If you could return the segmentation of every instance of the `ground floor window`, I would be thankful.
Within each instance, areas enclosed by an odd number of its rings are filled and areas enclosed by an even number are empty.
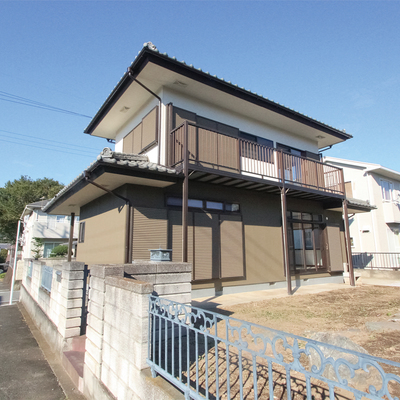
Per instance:
[[[327,266],[324,260],[325,256],[324,251],[325,246],[324,231],[324,226],[322,223],[322,216],[309,213],[293,212],[288,212],[288,234],[289,256],[290,269],[292,273],[309,273],[327,270]]]
[[[61,243],[44,243],[43,259],[44,258],[49,258],[52,251],[54,247],[55,247]]]

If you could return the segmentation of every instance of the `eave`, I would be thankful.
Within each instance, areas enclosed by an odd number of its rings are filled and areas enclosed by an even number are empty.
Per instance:
[[[270,100],[264,97],[219,78],[211,75],[159,52],[144,47],[135,60],[129,68],[130,73],[126,72],[85,130],[84,132],[92,135],[110,138],[115,138],[116,131],[100,131],[99,127],[110,112],[129,89],[129,95],[130,99],[135,96],[145,96],[141,92],[132,90],[132,85],[135,85],[133,78],[143,79],[153,92],[158,93],[166,83],[159,77],[164,73],[172,78],[181,79],[187,82],[196,83],[198,90],[199,84],[208,93],[224,95],[236,103],[245,104],[254,108],[259,108],[264,111],[269,119],[273,120],[272,125],[277,127],[281,124],[289,125],[293,133],[307,130],[312,130],[314,140],[318,142],[318,147],[320,148],[344,141],[353,136]],[[318,139],[318,132],[330,137]],[[159,75],[150,74],[145,71],[156,71]],[[151,97],[147,93],[147,97],[143,97],[143,103]],[[209,98],[214,98],[210,94]]]

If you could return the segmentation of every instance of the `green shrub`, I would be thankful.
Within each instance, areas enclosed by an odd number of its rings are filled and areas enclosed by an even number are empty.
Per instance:
[[[55,247],[51,250],[50,257],[62,257],[68,254],[68,245],[59,245]]]
[[[6,275],[6,273],[1,273],[0,275],[0,279],[3,279]]]

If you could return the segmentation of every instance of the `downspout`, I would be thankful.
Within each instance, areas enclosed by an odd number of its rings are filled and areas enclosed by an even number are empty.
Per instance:
[[[70,224],[70,229],[68,245],[68,252],[67,261],[71,263],[72,255],[73,238],[74,232],[75,214],[76,213],[71,213]]]
[[[132,242],[131,237],[133,230],[132,222],[133,208],[131,203],[129,199],[122,196],[113,192],[106,188],[94,182],[90,178],[90,174],[88,171],[84,171],[83,174],[84,177],[87,182],[124,201],[125,201],[128,208],[127,212],[126,225],[126,233],[125,256],[125,263],[132,263]]]
[[[158,114],[157,134],[158,148],[158,162],[156,163],[160,164],[161,141],[161,111],[162,101],[160,97],[147,87],[135,78],[131,68],[130,66],[127,71],[128,71],[128,75],[132,78],[133,81],[137,83],[157,99],[158,99],[159,104],[158,109],[159,107]]]

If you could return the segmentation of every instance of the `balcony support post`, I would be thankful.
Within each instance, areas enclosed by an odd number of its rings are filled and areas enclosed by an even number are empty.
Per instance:
[[[188,163],[189,159],[188,152],[188,121],[185,121],[184,127],[184,131],[183,166],[184,177],[182,195],[182,262],[187,262],[188,260],[188,205],[188,194],[189,190],[188,185],[189,181],[188,170]]]
[[[344,198],[343,203],[343,214],[345,229],[345,234],[346,250],[348,266],[350,284],[351,286],[355,286],[354,270],[353,267],[352,259],[351,244],[349,228],[348,213],[348,200]]]
[[[292,295],[291,275],[290,273],[289,256],[288,239],[287,220],[286,191],[285,187],[281,187],[281,201],[282,223],[282,232],[283,254],[284,266],[287,284],[287,291],[288,295]]]
[[[281,194],[281,202],[282,224],[282,232],[283,254],[284,268],[286,277],[287,287],[287,291],[288,295],[292,295],[292,289],[290,269],[289,260],[288,235],[287,222],[287,209],[286,192],[284,175],[283,162],[283,153],[281,150],[280,154],[280,158],[281,166],[280,170],[281,172],[281,176],[282,186],[280,190]]]
[[[72,253],[73,240],[74,232],[75,214],[76,213],[71,213],[70,224],[70,228],[68,246],[68,252],[67,261],[71,263]]]

